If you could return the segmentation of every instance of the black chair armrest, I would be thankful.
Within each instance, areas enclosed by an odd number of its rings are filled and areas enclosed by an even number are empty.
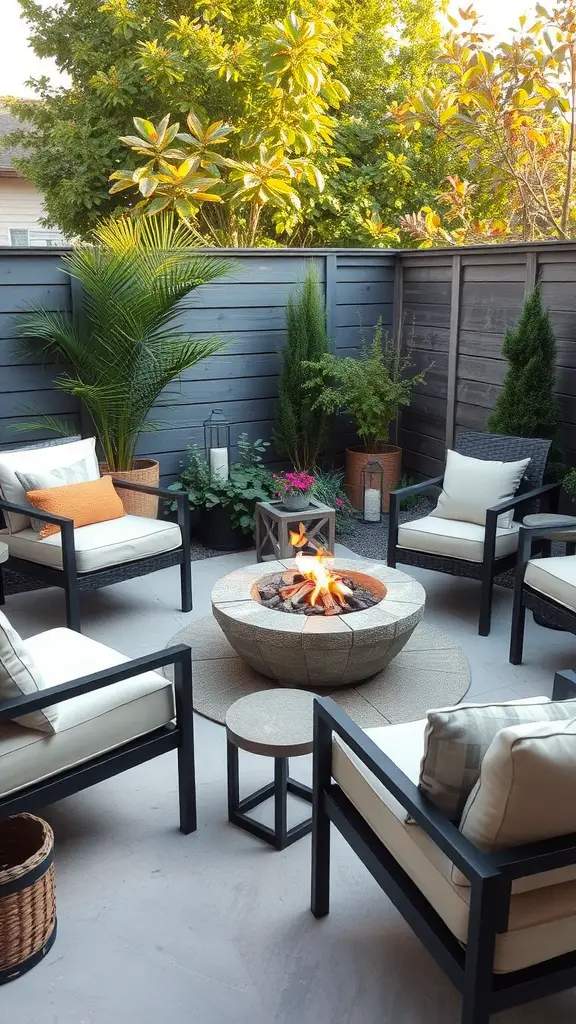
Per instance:
[[[114,486],[126,489],[154,495],[170,500],[179,499],[182,497],[188,498],[188,493],[184,491],[180,492],[144,484],[139,484],[128,481],[117,479],[112,474],[112,479]]]
[[[424,481],[401,488],[391,492],[390,497],[396,497],[400,500],[405,497],[425,491],[434,487],[442,487],[444,476],[443,474],[434,478],[430,478]]]
[[[62,539],[62,555],[63,571],[67,579],[73,579],[77,573],[75,545],[74,540],[74,523],[73,519],[49,513],[27,506],[22,506],[0,498],[0,510],[19,513],[28,517],[32,516],[40,521],[59,526],[61,531]]]
[[[11,700],[0,702],[0,722],[12,720],[21,716],[125,680],[149,671],[154,671],[167,665],[183,664],[191,659],[191,649],[186,645],[177,645],[159,652],[150,654],[64,683],[39,692],[20,696]]]
[[[30,506],[22,506],[5,500],[0,497],[0,510],[4,510],[35,518],[43,522],[57,525],[61,527],[64,524],[73,524],[73,520],[70,518],[48,513]]]
[[[445,817],[398,767],[339,707],[331,698],[316,698],[315,703],[315,713],[333,733],[337,734],[360,760],[398,801],[415,821],[462,872],[471,881],[491,878],[498,874],[489,857],[480,851],[460,833],[457,827]]]
[[[510,880],[526,877],[576,864],[576,832],[514,848],[510,848],[490,855],[491,861],[496,865],[503,876]]]
[[[397,540],[399,522],[400,506],[403,498],[420,493],[423,493],[433,488],[442,486],[444,477],[442,475],[391,492],[390,497],[388,535],[388,551],[395,551]]]

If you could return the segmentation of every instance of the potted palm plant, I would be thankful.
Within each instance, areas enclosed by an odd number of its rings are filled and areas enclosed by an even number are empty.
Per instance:
[[[383,468],[382,491],[382,508],[388,511],[390,491],[398,486],[401,470],[401,448],[388,442],[390,425],[397,415],[400,407],[409,404],[412,389],[424,380],[424,372],[410,376],[410,358],[384,333],[379,319],[372,343],[364,342],[357,358],[343,357],[328,353],[319,360],[303,363],[309,375],[304,387],[314,396],[311,408],[321,409],[327,414],[348,413],[363,444],[347,448],[346,454],[344,485],[350,501],[355,508],[362,509],[361,473],[369,462],[378,462]]]
[[[193,289],[231,271],[230,259],[206,256],[197,252],[197,243],[187,227],[168,214],[136,219],[107,219],[96,230],[92,243],[77,246],[63,258],[65,272],[82,285],[82,308],[77,318],[68,312],[54,312],[38,309],[20,318],[19,333],[36,352],[67,365],[54,382],[58,388],[80,398],[91,420],[103,460],[102,471],[123,479],[158,486],[160,465],[154,460],[140,459],[135,455],[140,434],[158,426],[149,416],[152,407],[162,403],[161,393],[179,375],[219,349],[222,343],[216,338],[195,338],[185,331],[179,317],[182,299]],[[157,513],[157,498],[123,490],[121,496],[127,512],[155,517]],[[53,419],[43,425],[58,430],[59,424]]]

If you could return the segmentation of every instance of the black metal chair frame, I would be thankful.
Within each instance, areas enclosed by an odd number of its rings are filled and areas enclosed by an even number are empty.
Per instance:
[[[62,537],[62,570],[11,555],[0,567],[0,605],[5,602],[1,568],[6,568],[37,580],[47,585],[63,588],[65,592],[66,610],[66,623],[69,628],[81,632],[79,596],[81,592],[94,590],[178,564],[180,565],[182,611],[189,612],[192,608],[192,590],[190,528],[190,512],[188,494],[112,478],[115,487],[156,495],[161,498],[177,502],[177,520],[182,534],[182,544],[178,548],[151,556],[88,572],[78,572],[74,542],[74,525],[72,519],[34,510],[34,517],[40,521],[60,526]],[[18,505],[0,498],[0,509],[29,516],[31,508]]]
[[[534,510],[535,502],[539,501],[538,510],[556,511],[559,499],[560,484],[552,483],[532,488],[487,510],[484,546],[484,556],[482,562],[474,562],[459,558],[410,549],[398,546],[400,506],[404,498],[442,488],[444,474],[393,492],[390,498],[387,565],[395,569],[397,562],[444,573],[479,580],[481,584],[478,633],[484,637],[490,634],[493,585],[495,577],[514,568],[516,563],[516,552],[496,558],[495,551],[497,519],[503,512],[514,510],[515,518]],[[460,434],[459,443],[463,442],[463,449],[457,448],[460,453],[480,458],[489,457],[490,443],[494,438],[503,445],[502,456],[506,453],[506,442],[537,444],[544,450],[551,443],[537,439],[522,439],[503,436],[481,434],[473,431]],[[529,450],[521,456],[517,448],[509,448],[505,462],[528,456]],[[476,453],[473,444],[478,437],[484,446]],[[536,470],[536,478],[542,478],[545,461]]]
[[[527,564],[533,553],[533,542],[546,537],[547,546],[553,530],[549,527],[540,527],[520,526],[516,567],[509,661],[516,666],[522,662],[526,611],[527,608],[539,615],[548,625],[576,633],[576,612],[559,603],[552,598],[535,590],[525,582],[524,578]],[[569,521],[564,528],[559,523],[553,527],[564,535],[572,532],[573,522]],[[574,541],[566,544],[567,554],[573,557],[576,543],[576,528],[574,528]]]
[[[507,932],[512,881],[576,863],[576,834],[489,854],[479,851],[420,791],[384,752],[328,697],[315,700],[314,725],[312,861],[311,910],[318,919],[329,913],[330,881],[330,823],[334,824],[455,986],[462,992],[463,1001],[461,1024],[488,1024],[491,1014],[576,986],[576,951],[509,974],[497,974],[492,971],[497,934]],[[467,945],[463,946],[340,788],[332,779],[332,740],[335,732],[356,756],[468,879],[471,889]],[[553,699],[561,700],[576,696],[576,672],[562,672],[555,676]]]
[[[192,669],[190,647],[179,645],[41,691],[0,703],[0,725],[23,715],[82,695],[168,665],[174,665],[175,722],[165,725],[102,755],[51,776],[37,783],[0,798],[0,819],[26,811],[35,811],[174,749],[178,750],[178,774],[180,831],[185,834],[193,833],[197,827],[194,747]]]

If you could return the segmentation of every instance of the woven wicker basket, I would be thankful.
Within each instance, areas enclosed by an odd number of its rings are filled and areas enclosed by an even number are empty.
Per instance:
[[[156,460],[138,459],[134,461],[134,469],[127,471],[115,471],[111,474],[106,465],[100,464],[101,475],[112,475],[121,480],[158,487],[159,483],[159,464]],[[126,514],[157,519],[158,509],[158,498],[154,495],[118,488],[117,492],[122,500]]]
[[[23,813],[0,822],[0,985],[19,977],[38,963],[51,947],[56,935],[56,913],[53,856],[53,834],[49,824],[34,815]]]

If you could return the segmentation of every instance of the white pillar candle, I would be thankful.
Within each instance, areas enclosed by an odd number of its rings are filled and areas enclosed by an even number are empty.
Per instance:
[[[381,490],[373,488],[367,488],[364,493],[364,519],[369,522],[379,522],[381,514]]]
[[[228,450],[225,446],[222,448],[214,448],[210,449],[209,456],[210,476],[211,480],[225,483],[229,477]]]

